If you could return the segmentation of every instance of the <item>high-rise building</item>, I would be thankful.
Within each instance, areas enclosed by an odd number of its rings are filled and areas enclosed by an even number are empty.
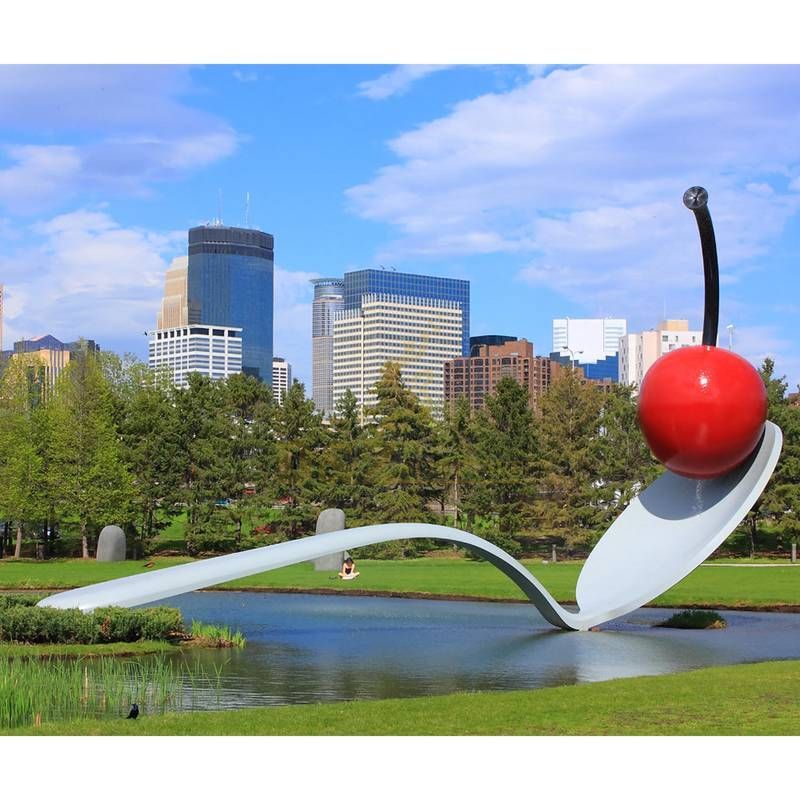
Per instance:
[[[100,351],[100,347],[92,340],[81,340],[65,343],[48,334],[18,341],[14,343],[11,358],[24,354],[32,354],[41,363],[41,372],[40,376],[42,383],[48,390],[53,388],[60,374],[70,361],[87,353],[96,353]]]
[[[174,259],[165,274],[164,296],[162,300],[157,320],[157,329],[163,329],[174,328],[188,325],[188,256],[181,256]]]
[[[660,322],[655,330],[625,335],[620,342],[618,379],[620,383],[637,387],[640,386],[645,374],[656,360],[669,351],[683,347],[702,344],[702,331],[690,331],[688,320],[665,320]]]
[[[564,365],[570,365],[581,368],[586,379],[593,381],[603,381],[608,380],[615,384],[618,380],[619,366],[619,353],[588,363],[583,361],[581,357],[573,359],[569,356],[563,355],[557,352],[550,352],[550,359]]]
[[[619,339],[627,333],[627,323],[626,319],[610,318],[582,319],[562,318],[553,320],[552,327],[553,332],[552,351],[571,358],[582,365],[595,363],[599,360],[616,355],[619,349]]]
[[[541,395],[549,389],[552,382],[563,367],[559,363],[548,358],[535,356],[533,344],[527,340],[499,337],[479,337],[488,340],[504,340],[497,343],[476,343],[476,337],[471,337],[472,356],[456,358],[444,364],[444,382],[445,400],[452,407],[460,397],[467,398],[473,412],[485,407],[486,397],[495,392],[497,383],[504,377],[510,377],[527,390],[530,408],[537,408]]]
[[[398,272],[388,269],[365,269],[345,273],[343,290],[344,298],[344,310],[354,310],[360,308],[363,296],[379,294],[401,297],[448,301],[458,303],[462,313],[462,326],[461,355],[469,356],[470,322],[470,283],[466,280]]]
[[[333,392],[333,322],[335,313],[343,308],[344,279],[338,278],[320,278],[311,280],[314,287],[314,298],[312,306],[312,396],[315,407],[327,417],[334,411]]]
[[[333,346],[334,370],[333,399],[336,404],[349,388],[362,410],[376,402],[376,385],[388,361],[399,363],[404,384],[437,416],[441,415],[444,401],[443,364],[461,354],[463,346],[463,319],[461,304],[457,301],[381,294],[369,294],[362,297],[359,308],[339,311],[334,320],[334,339]]]
[[[274,240],[271,235],[254,229],[225,226],[221,224],[211,224],[189,229],[188,266],[188,323],[218,328],[229,327],[241,329],[242,357],[242,371],[267,383],[272,381]]]
[[[186,386],[188,373],[195,372],[213,379],[225,379],[231,375],[242,371],[242,329],[237,327],[196,325],[188,325],[152,331],[149,335],[149,368],[154,369],[167,368],[171,372],[173,384],[181,388]]]
[[[283,405],[284,396],[288,391],[292,383],[292,376],[291,365],[283,358],[277,357],[273,357],[272,384],[273,397],[278,405]]]

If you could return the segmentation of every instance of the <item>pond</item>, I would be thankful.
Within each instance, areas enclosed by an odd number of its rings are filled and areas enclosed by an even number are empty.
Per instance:
[[[528,604],[245,592],[194,592],[168,601],[181,609],[188,624],[192,618],[241,629],[249,642],[244,650],[196,651],[171,657],[190,660],[210,674],[221,671],[221,682],[212,693],[192,693],[192,708],[264,706],[371,698],[410,697],[476,690],[508,690],[590,682],[620,677],[672,673],[699,667],[775,659],[800,658],[800,614],[721,611],[729,626],[725,629],[700,631],[653,628],[652,624],[671,616],[671,609],[642,609],[591,633],[558,632],[542,619],[534,607]]]

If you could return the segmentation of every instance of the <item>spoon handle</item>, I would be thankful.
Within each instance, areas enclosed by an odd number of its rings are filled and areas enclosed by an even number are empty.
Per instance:
[[[708,205],[708,193],[703,187],[695,186],[687,190],[683,196],[684,205],[694,213],[698,227],[701,243],[705,281],[704,314],[702,345],[716,346],[717,342],[719,315],[719,270],[715,235]]]

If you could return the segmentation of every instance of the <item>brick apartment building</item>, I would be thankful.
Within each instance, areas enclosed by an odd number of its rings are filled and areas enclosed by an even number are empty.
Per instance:
[[[498,381],[504,377],[511,377],[527,390],[531,408],[537,408],[539,397],[548,389],[555,378],[565,367],[547,357],[535,356],[532,343],[524,339],[506,341],[500,344],[480,344],[471,348],[471,356],[452,359],[444,363],[444,384],[445,402],[452,407],[458,398],[467,397],[473,412],[484,407],[486,396],[494,392]]]

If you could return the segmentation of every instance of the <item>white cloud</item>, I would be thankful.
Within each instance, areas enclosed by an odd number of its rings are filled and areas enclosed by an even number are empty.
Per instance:
[[[451,68],[446,65],[400,65],[374,79],[364,81],[358,84],[358,94],[373,100],[383,100],[395,96],[405,94],[414,83],[433,73]]]
[[[0,260],[0,271],[7,276],[6,341],[48,332],[65,341],[83,336],[103,342],[124,340],[153,327],[163,286],[163,275],[170,257],[185,246],[185,232],[158,232],[122,227],[104,210],[80,209],[31,226],[32,242]]]
[[[651,325],[668,298],[671,306],[698,308],[701,283],[696,225],[680,201],[684,189],[699,182],[709,189],[724,282],[736,282],[765,254],[790,217],[800,209],[800,197],[780,189],[800,159],[796,122],[800,99],[800,69],[793,66],[756,67],[678,66],[591,66],[568,70],[554,70],[510,91],[491,93],[457,104],[449,114],[400,135],[389,143],[397,161],[380,169],[373,179],[346,192],[355,212],[365,218],[393,225],[399,236],[376,255],[385,259],[501,253],[518,253],[520,279],[555,290],[586,306],[628,310],[635,296],[635,317]]]
[[[184,98],[193,91],[188,67],[112,66],[0,66],[0,147],[9,164],[0,167],[0,205],[12,213],[27,213],[54,208],[78,193],[93,191],[146,193],[155,182],[176,178],[234,153],[240,137],[224,120],[189,105]],[[31,133],[47,135],[48,145],[24,143]]]

